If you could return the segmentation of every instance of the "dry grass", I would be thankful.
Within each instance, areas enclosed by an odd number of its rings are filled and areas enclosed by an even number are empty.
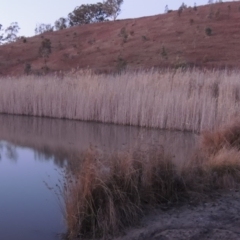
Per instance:
[[[194,160],[193,158],[190,163],[184,168],[182,173],[184,177],[184,183],[187,188],[187,192],[193,197],[199,197],[197,198],[206,197],[210,193],[214,193],[214,191],[219,190],[226,190],[239,188],[240,178],[240,153],[237,149],[233,148],[232,149],[222,148],[215,154],[204,154],[200,151]]]
[[[185,166],[183,171],[186,173],[186,181],[194,183],[189,185],[191,190],[201,192],[207,191],[211,191],[217,189],[233,189],[237,187],[240,182],[240,121],[232,121],[232,123],[225,126],[219,129],[219,130],[203,132],[200,137],[200,144],[195,157],[190,160]]]
[[[224,189],[235,188],[236,184],[240,182],[240,125],[239,121],[232,122],[232,123],[225,126],[218,130],[211,132],[205,132],[201,134],[200,149],[202,156],[202,162],[197,166],[204,169],[210,185],[210,188],[215,188]]]
[[[207,131],[202,134],[201,145],[203,149],[209,153],[214,154],[224,147],[227,148],[236,148],[238,151],[240,148],[240,121],[236,121],[219,130],[214,132],[211,132]]]
[[[66,184],[63,193],[66,209],[66,218],[68,229],[68,235],[70,239],[77,236],[84,237],[102,237],[105,239],[114,235],[118,235],[124,228],[137,224],[147,208],[159,205],[204,198],[218,190],[226,190],[239,188],[240,180],[240,154],[239,150],[234,139],[238,139],[238,131],[232,132],[239,127],[238,122],[234,124],[217,132],[208,133],[207,135],[203,134],[202,138],[206,138],[210,139],[219,134],[222,136],[224,144],[219,140],[219,146],[213,141],[213,146],[206,145],[206,141],[201,144],[195,156],[181,169],[172,160],[171,155],[167,154],[163,147],[155,148],[150,147],[146,149],[137,148],[129,152],[111,154],[103,154],[95,149],[91,148],[78,159],[78,165],[74,167],[74,172],[66,174]]]
[[[127,72],[120,75],[96,75],[86,71],[75,73],[70,73],[63,77],[51,76],[40,77],[28,76],[16,78],[4,78],[0,79],[0,113],[19,114],[83,120],[151,127],[155,127],[163,129],[173,129],[186,130],[198,132],[205,130],[213,129],[229,121],[233,118],[239,116],[240,92],[239,73],[233,71],[229,73],[228,71],[207,71],[191,70],[183,72],[170,70],[161,72],[153,71]]]
[[[138,151],[121,153],[110,155],[103,154],[94,149],[89,149],[82,157],[79,168],[75,169],[74,176],[68,174],[66,177],[66,185],[64,195],[66,210],[66,218],[68,229],[68,234],[71,239],[79,235],[85,237],[105,237],[119,234],[121,230],[129,226],[137,224],[143,212],[145,205],[151,206],[176,200],[180,191],[175,191],[179,186],[179,182],[176,175],[175,167],[172,163],[170,158],[165,154],[163,150],[153,151]]]

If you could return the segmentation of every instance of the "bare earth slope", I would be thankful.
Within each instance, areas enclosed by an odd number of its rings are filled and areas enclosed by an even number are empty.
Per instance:
[[[31,63],[32,67],[34,73],[41,72],[44,65],[44,61],[39,55],[38,50],[43,39],[48,37],[52,43],[52,53],[49,58],[47,64],[51,71],[66,71],[78,68],[90,68],[99,72],[105,72],[114,71],[126,66],[130,69],[147,68],[160,66],[193,65],[208,67],[216,66],[217,67],[239,67],[240,63],[239,58],[240,46],[239,42],[240,36],[240,2],[230,2],[226,3],[220,3],[198,7],[196,12],[193,8],[186,8],[179,17],[177,10],[169,13],[135,19],[129,19],[112,22],[100,23],[74,27],[56,32],[50,32],[29,38],[25,44],[20,38],[17,42],[0,46],[0,75],[16,75],[23,74],[25,63]],[[212,31],[211,37],[206,35],[205,29],[209,27]]]

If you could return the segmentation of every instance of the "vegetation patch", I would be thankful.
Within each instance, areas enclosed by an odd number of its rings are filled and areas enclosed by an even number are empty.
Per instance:
[[[212,29],[210,27],[206,27],[208,28],[205,28],[205,33],[207,36],[211,36],[212,34]]]
[[[157,206],[169,205],[179,202],[194,201],[215,191],[225,189],[238,189],[240,181],[240,154],[237,142],[240,142],[238,131],[240,128],[239,122],[223,131],[224,133],[220,129],[220,136],[226,134],[226,138],[228,143],[226,146],[220,141],[212,146],[209,152],[209,145],[204,142],[199,148],[194,156],[190,157],[188,162],[180,169],[174,164],[172,156],[162,147],[158,147],[145,149],[141,148],[136,148],[131,151],[112,154],[105,154],[92,147],[78,158],[78,163],[72,171],[66,172],[65,179],[65,186],[62,193],[65,201],[66,213],[66,220],[68,228],[68,237],[71,239],[78,236],[83,238],[88,237],[93,238],[98,237],[109,238],[118,235],[127,227],[138,224],[146,209],[153,208]],[[207,135],[208,138],[215,138],[216,132],[212,132]],[[206,138],[205,132],[202,137]]]
[[[123,57],[120,56],[115,62],[116,71],[122,74],[104,74],[98,75],[89,70],[70,73],[64,75],[64,81],[60,81],[59,77],[53,75],[38,77],[33,75],[38,73],[31,68],[31,75],[22,77],[4,78],[0,78],[0,113],[40,116],[90,121],[131,125],[198,132],[206,130],[211,130],[239,116],[239,91],[240,87],[238,79],[239,72],[230,72],[223,70],[215,71],[209,71],[189,70],[187,62],[183,59],[176,60],[176,66],[175,70],[147,71],[141,71],[135,72],[126,70],[127,62]],[[40,72],[48,72],[49,68],[45,64],[45,68]],[[30,66],[26,65],[26,75]]]
[[[163,151],[141,152],[135,151],[131,153],[124,153],[109,155],[102,154],[93,149],[89,149],[81,158],[80,165],[74,173],[74,180],[77,176],[79,180],[71,182],[73,180],[67,181],[67,187],[64,193],[66,208],[66,216],[69,229],[69,236],[74,237],[78,235],[96,237],[117,234],[126,227],[138,222],[139,218],[143,213],[143,206],[148,202],[152,204],[159,202],[166,202],[167,197],[174,197],[173,193],[176,183],[171,181],[174,177],[174,166]],[[67,179],[73,179],[68,174]]]

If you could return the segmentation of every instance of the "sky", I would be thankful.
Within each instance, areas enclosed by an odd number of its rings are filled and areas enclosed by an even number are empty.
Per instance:
[[[53,25],[55,21],[61,17],[67,17],[68,13],[72,12],[74,8],[83,4],[89,4],[98,2],[102,2],[102,0],[43,0],[39,1],[27,0],[0,0],[1,4],[0,9],[0,22],[5,28],[13,22],[18,22],[20,29],[19,36],[32,36],[35,34],[34,30],[37,24],[44,23]],[[121,13],[117,19],[134,18],[145,16],[160,14],[164,13],[165,6],[168,5],[168,8],[175,10],[179,8],[183,1],[183,0],[125,0],[121,8]],[[193,6],[196,1],[197,6],[207,4],[209,0],[184,0],[184,2],[187,6]]]

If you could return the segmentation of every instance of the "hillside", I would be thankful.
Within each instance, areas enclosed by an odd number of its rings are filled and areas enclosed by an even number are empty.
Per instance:
[[[179,17],[178,11],[173,11],[169,13],[135,19],[129,19],[74,27],[54,32],[49,32],[29,38],[27,38],[26,44],[20,39],[16,42],[0,46],[0,75],[20,75],[24,73],[24,67],[26,63],[30,63],[34,74],[41,74],[41,69],[44,65],[44,59],[40,57],[38,51],[42,41],[45,38],[50,38],[52,45],[52,52],[47,61],[47,65],[51,71],[66,71],[77,68],[90,68],[98,72],[106,72],[119,70],[127,66],[130,69],[146,68],[162,66],[176,66],[181,65],[185,66],[222,67],[240,67],[239,57],[240,47],[239,41],[240,37],[240,2],[228,2],[197,7],[197,10],[190,8],[185,9]],[[206,28],[210,28],[213,32],[208,36],[206,33]]]

